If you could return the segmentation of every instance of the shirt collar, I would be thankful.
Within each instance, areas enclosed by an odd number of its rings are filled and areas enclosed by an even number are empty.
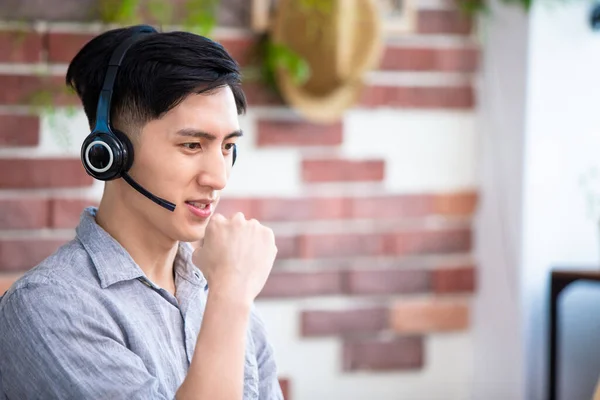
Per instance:
[[[189,243],[179,242],[178,251],[174,263],[175,273],[184,279],[195,285],[204,287],[206,285],[206,281],[201,271],[192,263],[192,257],[194,249]]]
[[[96,222],[97,207],[87,207],[81,214],[79,224],[76,229],[76,234],[92,261],[98,274],[102,288],[106,288],[118,282],[141,278],[146,278],[145,274],[121,245]],[[190,244],[180,242],[174,265],[176,274],[194,284],[200,286],[205,284],[204,278],[200,272],[192,263],[193,248]]]

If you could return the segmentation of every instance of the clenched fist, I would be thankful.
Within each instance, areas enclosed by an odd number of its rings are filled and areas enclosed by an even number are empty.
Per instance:
[[[217,214],[213,215],[206,228],[202,246],[195,251],[193,257],[194,264],[202,271],[208,282],[211,291],[233,296],[252,302],[261,291],[271,271],[277,252],[273,231],[269,228],[262,225],[255,219],[247,220],[243,214],[238,212],[230,219],[226,219],[223,215]]]

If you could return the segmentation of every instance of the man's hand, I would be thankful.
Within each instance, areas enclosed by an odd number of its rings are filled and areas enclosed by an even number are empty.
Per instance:
[[[271,271],[277,252],[273,231],[269,228],[262,225],[255,219],[247,220],[243,214],[238,212],[230,220],[219,214],[213,215],[207,226],[202,247],[196,250],[193,257],[193,262],[202,271],[208,282],[211,292],[217,292],[222,295],[232,296],[251,303],[261,291]]]
[[[237,400],[243,397],[244,369],[244,354],[246,347],[246,337],[252,302],[261,291],[270,273],[277,251],[273,231],[254,220],[246,220],[242,213],[237,213],[230,220],[218,214],[213,215],[207,226],[202,246],[194,252],[193,261],[202,271],[209,283],[209,290],[205,311],[194,354],[187,377],[177,392],[177,400],[199,399],[224,400]]]

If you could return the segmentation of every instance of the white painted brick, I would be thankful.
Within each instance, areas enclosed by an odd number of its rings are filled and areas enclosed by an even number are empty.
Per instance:
[[[343,149],[345,154],[356,159],[367,158],[384,158],[386,162],[385,179],[386,188],[395,193],[409,193],[432,192],[473,189],[476,185],[476,149],[475,116],[473,112],[373,110],[352,110],[345,117],[345,125]]]

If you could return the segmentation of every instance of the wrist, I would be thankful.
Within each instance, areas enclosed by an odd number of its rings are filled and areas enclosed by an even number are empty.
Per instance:
[[[253,300],[247,296],[245,296],[243,291],[234,287],[236,286],[230,285],[225,286],[221,285],[214,287],[209,285],[207,302],[220,305],[222,307],[235,310],[242,312],[249,312],[252,306]]]

